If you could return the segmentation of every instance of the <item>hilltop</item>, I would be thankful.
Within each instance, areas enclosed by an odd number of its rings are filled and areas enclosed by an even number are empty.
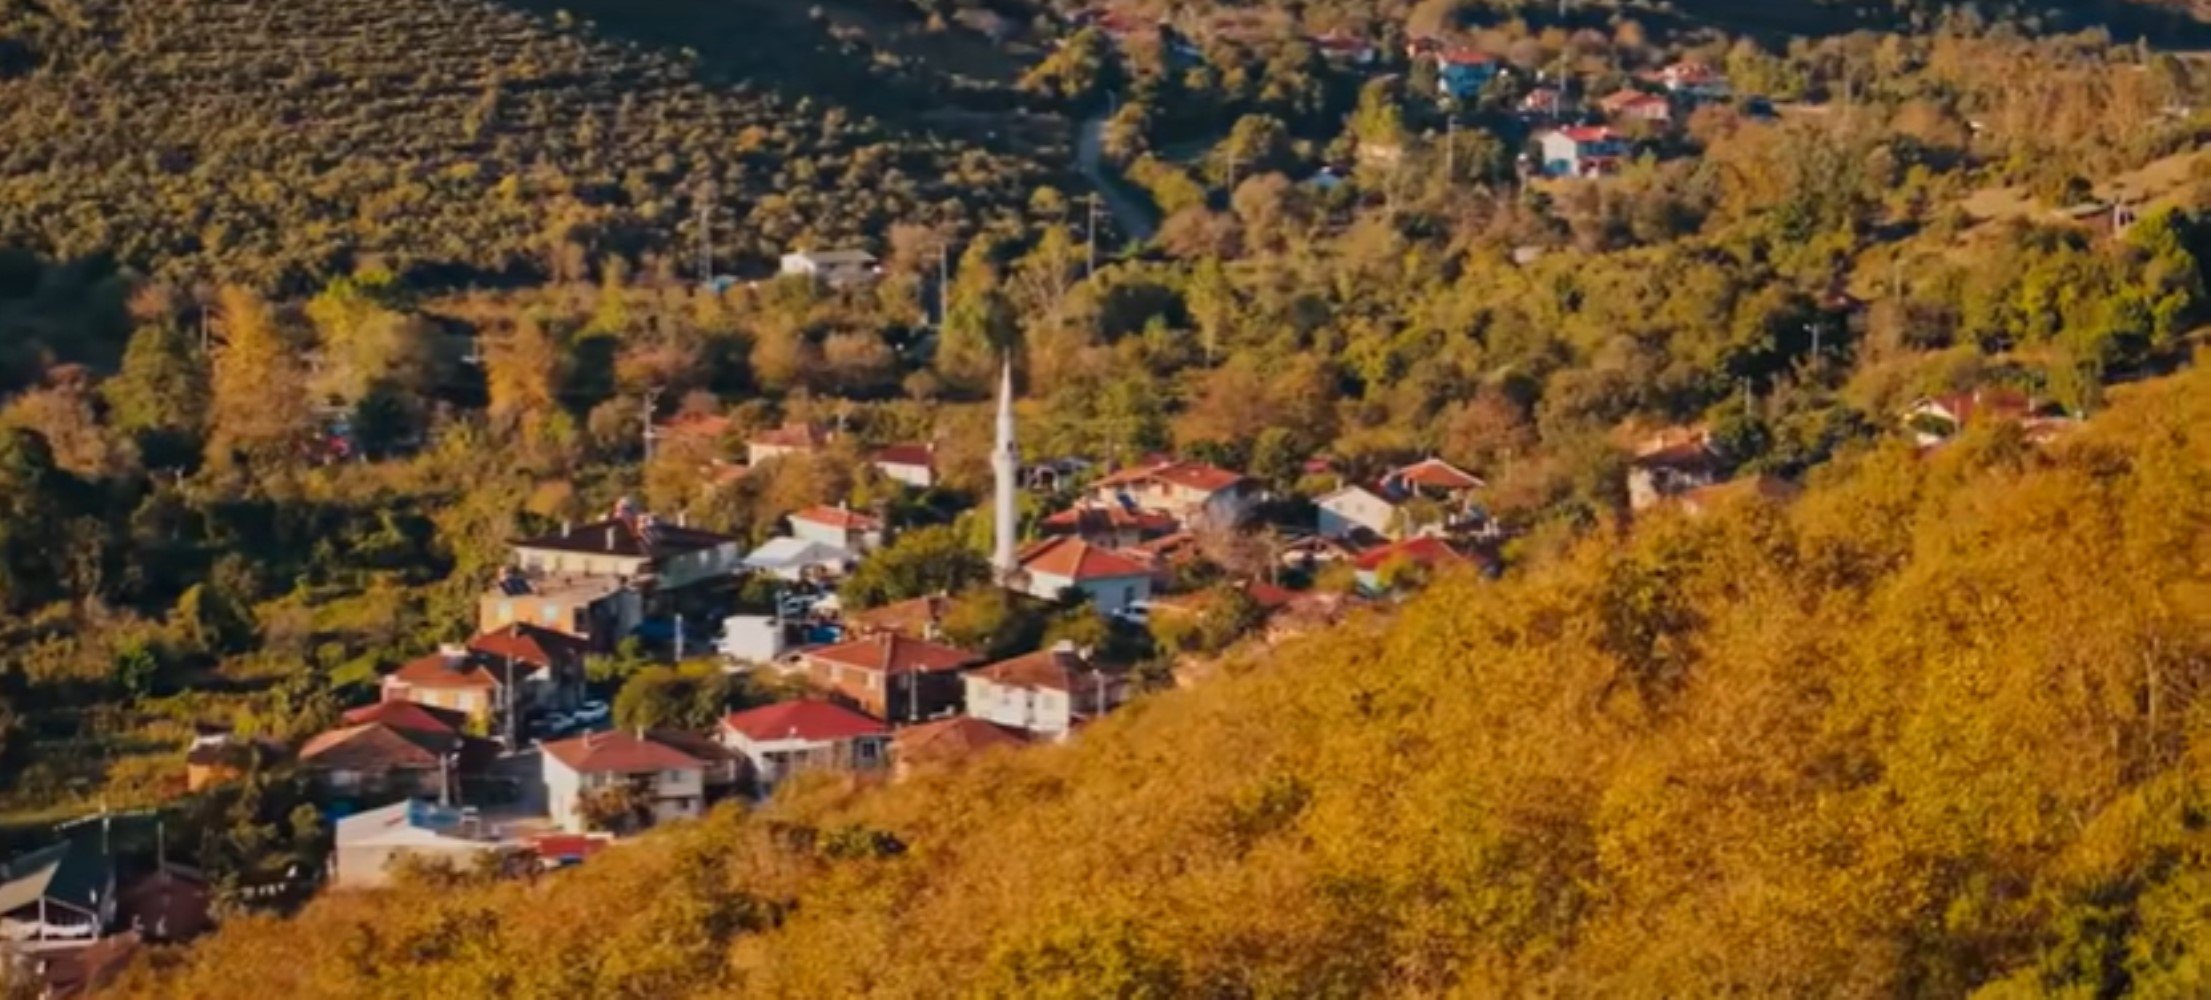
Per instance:
[[[748,816],[731,810],[532,883],[429,878],[389,894],[328,896],[295,920],[244,918],[196,950],[140,970],[122,996],[1352,995],[1379,994],[1762,995],[2192,993],[2202,958],[2192,920],[2207,900],[2201,729],[2211,478],[2211,376],[2192,374],[2123,390],[2112,409],[2069,440],[2038,450],[2006,431],[1975,435],[1923,457],[1899,446],[1855,452],[1787,508],[1756,502],[1699,518],[1659,518],[1496,583],[1450,578],[1399,611],[1240,661],[1223,680],[1143,701],[1066,747],[1001,755],[878,791],[818,784]]]

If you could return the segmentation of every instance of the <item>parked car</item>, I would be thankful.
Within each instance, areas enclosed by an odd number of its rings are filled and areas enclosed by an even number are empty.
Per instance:
[[[1112,617],[1131,625],[1138,626],[1143,626],[1148,624],[1152,606],[1149,602],[1141,602],[1132,603],[1112,613]]]
[[[572,716],[574,724],[581,726],[593,726],[605,723],[610,717],[610,708],[607,702],[600,700],[586,701]]]

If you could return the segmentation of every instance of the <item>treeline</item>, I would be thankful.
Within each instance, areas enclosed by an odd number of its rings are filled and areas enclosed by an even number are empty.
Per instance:
[[[1281,652],[1255,654],[1217,683],[1144,701],[1065,748],[1028,750],[872,793],[816,784],[749,816],[732,810],[541,882],[436,881],[316,901],[299,920],[242,919],[199,948],[145,966],[123,995],[403,996],[435,991],[516,996],[1497,994],[1814,995],[2186,995],[2196,990],[2209,857],[2199,818],[2211,793],[2198,772],[2208,657],[2202,548],[2211,519],[2211,383],[2196,373],[2131,389],[2073,440],[2041,449],[1996,430],[1923,457],[1902,446],[1855,450],[1798,503],[1650,520],[1498,583],[1449,578],[1387,622],[1370,619]]]

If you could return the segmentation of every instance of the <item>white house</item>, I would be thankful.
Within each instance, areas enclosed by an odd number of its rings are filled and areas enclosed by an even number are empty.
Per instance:
[[[1202,522],[1227,527],[1242,523],[1258,500],[1253,482],[1245,476],[1204,463],[1177,461],[1161,461],[1117,471],[1092,483],[1088,493],[1091,503],[1166,513],[1186,525]]]
[[[1329,538],[1344,539],[1366,531],[1385,538],[1397,538],[1402,527],[1399,506],[1387,498],[1353,483],[1326,494],[1316,500],[1318,533]]]
[[[742,562],[745,567],[791,581],[840,576],[849,569],[855,558],[853,553],[841,547],[794,537],[778,537],[770,540],[746,556]]]
[[[916,489],[930,489],[935,483],[934,444],[894,444],[879,449],[869,458],[873,467],[892,480]]]
[[[986,666],[965,674],[967,715],[1050,739],[1062,738],[1080,721],[1103,715],[1128,700],[1129,686],[1125,672],[1102,666],[1069,643]]]
[[[1129,556],[1091,544],[1077,537],[1065,536],[1038,541],[1022,553],[1019,560],[1020,572],[1011,580],[1020,591],[1048,600],[1057,600],[1067,590],[1080,590],[1099,614],[1111,614],[1150,600],[1153,582],[1151,567]]]
[[[374,887],[389,883],[391,865],[401,857],[446,861],[464,868],[481,854],[522,846],[502,828],[483,822],[473,809],[455,809],[411,799],[341,818],[335,827],[334,883],[341,887]]]
[[[871,280],[878,274],[877,260],[872,254],[856,249],[834,249],[790,252],[781,257],[780,273],[785,276],[805,277],[832,287],[840,287],[863,283]]]
[[[841,504],[837,506],[818,505],[789,515],[792,538],[835,547],[860,557],[879,548],[883,545],[883,522],[872,515],[851,510]]]
[[[834,435],[827,429],[811,423],[795,422],[757,432],[747,439],[747,464],[756,467],[772,459],[817,454],[828,446]]]
[[[722,632],[717,647],[724,657],[736,664],[769,664],[779,659],[789,647],[785,625],[780,617],[773,615],[734,615],[723,619]]]
[[[851,772],[874,771],[888,767],[890,730],[883,721],[827,701],[803,700],[775,703],[724,717],[716,735],[723,746],[743,756],[749,765],[757,792],[765,796],[778,783],[795,772],[818,769]]]
[[[634,789],[653,822],[699,815],[704,805],[706,763],[688,753],[643,734],[617,730],[591,733],[543,745],[542,772],[550,815],[556,825],[574,834],[586,831],[583,808],[585,796],[624,784]]]

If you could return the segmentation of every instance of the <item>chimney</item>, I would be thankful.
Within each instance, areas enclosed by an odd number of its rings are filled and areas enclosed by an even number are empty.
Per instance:
[[[609,552],[614,551],[616,547],[616,527],[610,524],[606,531],[606,547]]]
[[[688,528],[688,510],[683,511],[679,511],[678,520],[679,527]]]
[[[449,668],[457,668],[464,663],[468,655],[467,647],[462,644],[446,643],[440,645],[439,652],[442,661]]]
[[[571,520],[564,519],[562,523],[561,532],[561,536],[564,538],[571,536],[573,525]]]
[[[1072,640],[1062,639],[1054,644],[1052,651],[1055,655],[1064,656],[1070,656],[1077,655],[1077,646]]]

